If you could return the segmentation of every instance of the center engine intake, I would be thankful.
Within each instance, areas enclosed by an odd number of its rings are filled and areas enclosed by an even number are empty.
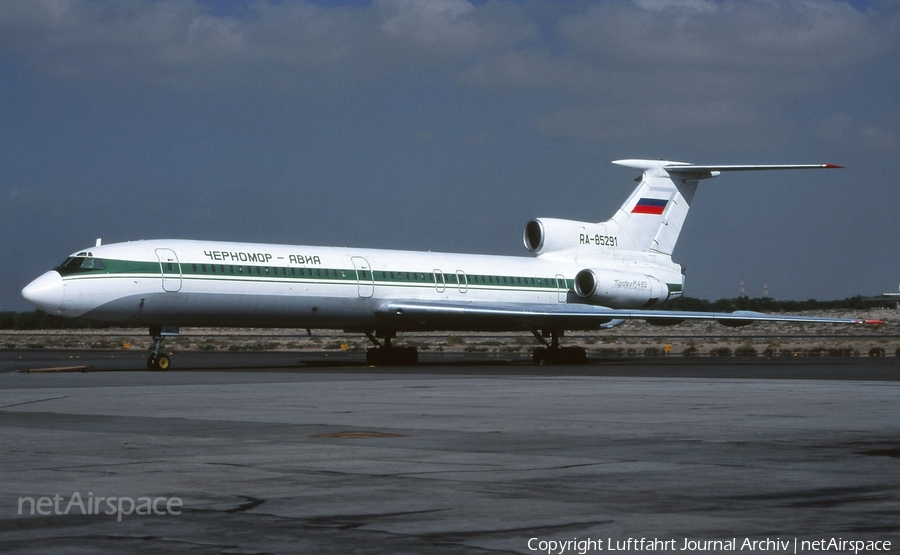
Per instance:
[[[611,248],[619,246],[619,238],[610,229],[606,223],[593,223],[550,218],[541,218],[529,221],[524,228],[523,237],[526,249],[539,255],[547,253],[558,252],[573,249],[595,250],[599,248]]]

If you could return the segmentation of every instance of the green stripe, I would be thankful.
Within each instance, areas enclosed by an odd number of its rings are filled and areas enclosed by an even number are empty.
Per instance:
[[[199,263],[180,263],[182,279],[208,279],[221,277],[233,280],[256,281],[267,278],[274,278],[280,281],[319,282],[344,282],[369,284],[374,279],[375,285],[424,285],[430,287],[441,285],[452,288],[461,286],[457,273],[443,273],[444,284],[437,283],[434,272],[415,272],[382,270],[366,271],[365,277],[359,277],[356,269],[269,266]],[[160,262],[135,261],[111,259],[102,259],[106,268],[56,268],[63,276],[90,277],[108,275],[125,275],[142,277],[161,276]],[[557,278],[553,277],[500,276],[477,274],[465,274],[466,280],[465,286],[480,289],[531,289],[558,290]],[[165,272],[168,277],[176,278],[179,273],[177,269]],[[566,280],[565,287],[570,290],[574,285],[574,280]]]

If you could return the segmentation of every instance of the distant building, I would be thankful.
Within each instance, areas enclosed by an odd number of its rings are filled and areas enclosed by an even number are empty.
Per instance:
[[[884,306],[892,306],[895,308],[900,309],[900,292],[893,292],[891,293],[883,293],[881,296],[868,298],[865,300],[876,302]]]

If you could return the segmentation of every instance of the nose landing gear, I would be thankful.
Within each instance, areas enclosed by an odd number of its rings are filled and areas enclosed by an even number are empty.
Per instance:
[[[149,370],[168,370],[171,365],[170,355],[160,352],[162,343],[165,337],[170,336],[178,335],[178,328],[158,326],[150,326],[150,334],[154,341],[154,345],[147,360],[147,366]]]

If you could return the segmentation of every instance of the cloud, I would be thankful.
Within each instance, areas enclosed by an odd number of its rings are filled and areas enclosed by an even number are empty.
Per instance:
[[[900,154],[900,111],[883,118],[882,125],[866,124],[857,124],[849,114],[839,112],[830,115],[819,124],[816,133],[819,138],[835,145],[855,149],[892,154]]]
[[[708,12],[716,9],[715,3],[707,0],[635,0],[635,3],[642,9],[650,11],[659,11],[672,8],[681,9],[685,8],[700,11]]]
[[[434,78],[450,87],[512,95],[547,94],[555,99],[533,116],[534,128],[546,136],[582,138],[640,137],[666,130],[698,129],[722,131],[739,125],[745,132],[779,134],[771,125],[790,104],[853,83],[862,69],[881,63],[888,72],[899,73],[896,58],[900,10],[879,4],[863,12],[839,0],[668,0],[598,1],[576,6],[498,1],[476,4],[463,0],[374,0],[369,6],[329,6],[300,1],[254,1],[223,14],[200,2],[152,1],[24,0],[0,3],[0,48],[31,71],[58,79],[100,83],[115,88],[209,91],[242,89],[271,94],[326,93],[400,79],[408,90]],[[883,148],[894,148],[896,134],[879,124],[856,130],[856,138]]]
[[[753,131],[772,123],[769,117],[753,105],[728,100],[691,102],[679,101],[656,103],[635,103],[628,106],[580,106],[548,112],[537,118],[536,127],[548,137],[576,137],[582,139],[619,139],[652,136],[664,130],[678,129],[686,133],[690,130],[703,129],[734,145],[751,139]]]
[[[377,3],[381,9],[392,14],[380,27],[388,35],[411,41],[422,46],[431,47],[439,45],[468,49],[477,49],[485,39],[484,30],[468,18],[476,10],[473,5],[464,0],[381,0]]]
[[[77,79],[104,79],[113,85],[208,88],[213,89],[224,85],[248,87],[297,86],[319,71],[351,82],[387,76],[412,65],[438,65],[510,46],[535,35],[535,28],[513,3],[500,3],[476,7],[465,0],[378,0],[366,8],[325,7],[306,2],[252,2],[232,15],[217,15],[201,3],[141,0],[121,2],[92,2],[81,0],[37,2],[25,1],[0,3],[0,47],[14,53],[36,72]]]
[[[667,9],[643,9],[640,3],[599,3],[588,8],[585,13],[561,18],[557,28],[570,46],[572,55],[587,65],[626,77],[656,75],[660,84],[665,80],[691,81],[696,94],[718,96],[723,92],[751,91],[755,94],[802,93],[817,89],[839,77],[833,72],[871,59],[887,46],[870,17],[841,2],[740,1],[719,3],[705,9],[696,9],[693,4],[667,2]],[[770,77],[759,84],[760,69],[770,70]],[[717,74],[726,78],[714,79]]]
[[[461,72],[460,79],[468,85],[494,90],[542,90],[568,100],[568,106],[550,108],[536,120],[537,128],[555,137],[620,137],[640,134],[639,129],[688,128],[720,129],[725,126],[742,126],[745,130],[762,129],[781,117],[796,102],[853,85],[863,70],[886,63],[888,73],[898,73],[896,57],[900,12],[895,7],[861,12],[844,2],[773,0],[708,2],[704,1],[644,0],[632,2],[593,2],[580,12],[562,14],[553,21],[552,32],[558,44],[506,50],[479,58]]]

